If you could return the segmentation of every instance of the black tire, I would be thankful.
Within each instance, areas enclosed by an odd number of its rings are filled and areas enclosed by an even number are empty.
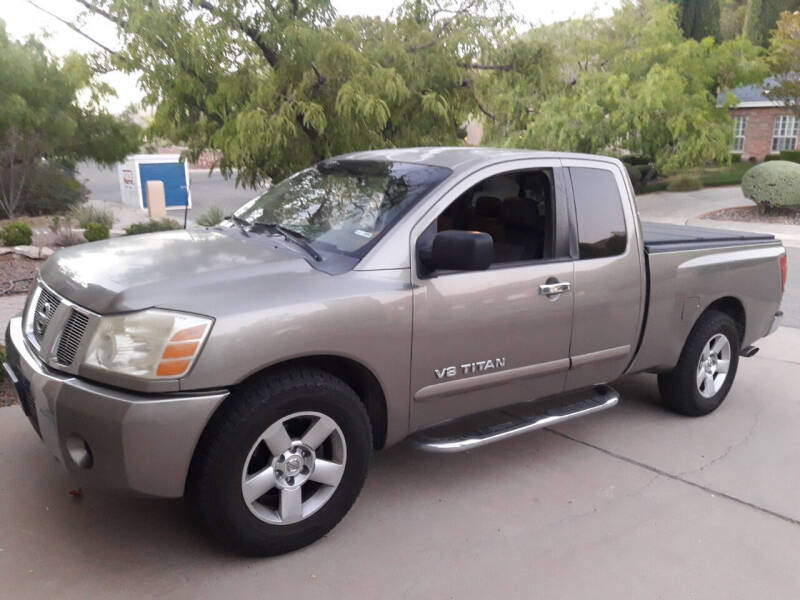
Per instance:
[[[372,450],[371,429],[365,407],[353,390],[341,380],[324,371],[312,368],[294,368],[266,374],[238,388],[214,416],[203,434],[192,464],[187,491],[204,525],[213,536],[236,552],[252,556],[268,556],[286,553],[310,544],[326,534],[343,518],[355,501],[365,480]],[[274,524],[263,521],[252,512],[243,498],[242,473],[253,444],[272,424],[290,415],[305,411],[320,413],[332,419],[339,428],[346,444],[346,458],[343,475],[333,494],[317,511],[298,522],[287,524]]]
[[[671,372],[659,374],[658,385],[660,394],[674,412],[688,416],[701,416],[709,414],[719,407],[727,395],[734,380],[738,366],[740,344],[739,331],[734,320],[727,314],[714,310],[709,310],[700,317],[690,333],[684,346],[677,366]],[[700,393],[697,382],[697,370],[701,355],[707,343],[719,333],[727,338],[731,348],[728,372],[723,384],[713,396],[707,397]]]

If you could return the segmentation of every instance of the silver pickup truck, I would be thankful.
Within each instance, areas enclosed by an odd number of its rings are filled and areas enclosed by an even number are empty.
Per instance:
[[[740,357],[756,353],[755,341],[776,329],[786,272],[785,249],[772,236],[640,223],[630,182],[620,161],[597,156],[474,148],[422,148],[361,152],[328,159],[277,184],[216,227],[114,239],[61,250],[45,263],[22,316],[12,320],[6,333],[8,375],[14,383],[23,409],[46,446],[81,484],[156,497],[190,497],[202,521],[216,537],[243,553],[269,555],[300,548],[327,533],[353,505],[365,479],[371,452],[408,438],[419,449],[441,453],[465,450],[614,406],[619,396],[609,384],[626,373],[654,372],[665,404],[682,415],[702,416],[718,408],[732,386]]]

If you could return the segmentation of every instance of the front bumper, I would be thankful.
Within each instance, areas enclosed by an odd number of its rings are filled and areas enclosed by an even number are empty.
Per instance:
[[[227,390],[201,394],[172,394],[157,396],[131,393],[99,385],[74,376],[54,371],[42,363],[29,349],[24,339],[21,318],[14,318],[9,324],[6,334],[6,363],[2,364],[15,386],[23,409],[48,449],[80,483],[115,491],[165,497],[183,496],[187,473],[198,440],[211,415],[228,395]],[[75,450],[81,441],[88,447],[89,460],[80,460],[81,454]]]

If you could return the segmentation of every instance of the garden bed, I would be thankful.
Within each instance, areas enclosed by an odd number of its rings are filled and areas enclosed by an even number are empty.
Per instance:
[[[0,255],[0,296],[19,293],[27,293],[31,288],[41,265],[43,261],[31,259],[17,254]]]
[[[716,220],[762,223],[793,225],[800,225],[800,209],[796,208],[785,208],[778,211],[774,211],[769,214],[759,214],[756,206],[747,207],[732,208],[715,211],[702,216],[703,219]]]

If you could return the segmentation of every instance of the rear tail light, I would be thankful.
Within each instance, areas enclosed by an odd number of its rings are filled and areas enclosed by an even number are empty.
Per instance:
[[[780,266],[782,285],[782,292],[785,292],[785,288],[787,279],[787,255],[785,252],[780,259]]]

